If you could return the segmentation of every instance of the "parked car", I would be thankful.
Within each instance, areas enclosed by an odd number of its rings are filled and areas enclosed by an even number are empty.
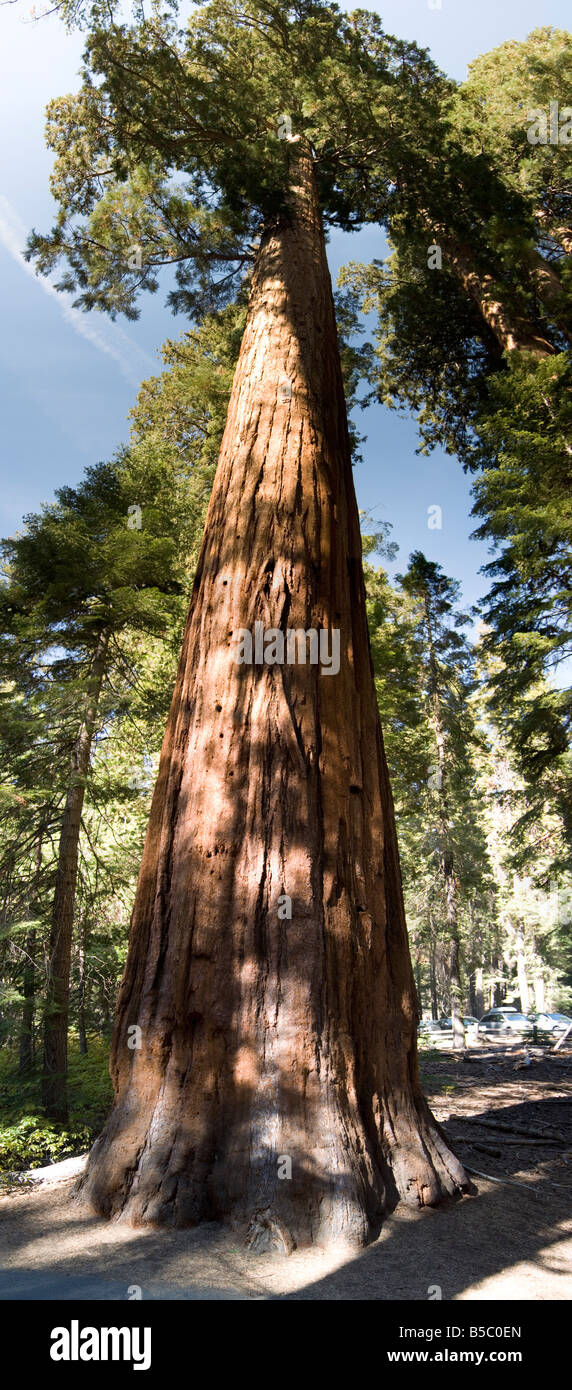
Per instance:
[[[538,1033],[548,1034],[561,1035],[572,1025],[572,1019],[561,1013],[530,1013],[528,1017]]]
[[[478,1033],[493,1036],[516,1034],[520,1036],[533,1037],[533,1025],[528,1017],[511,1007],[493,1009],[483,1016],[478,1025]]]
[[[421,1036],[425,1036],[433,1034],[440,1034],[442,1031],[440,1023],[435,1020],[422,1020],[418,1027],[418,1034]]]

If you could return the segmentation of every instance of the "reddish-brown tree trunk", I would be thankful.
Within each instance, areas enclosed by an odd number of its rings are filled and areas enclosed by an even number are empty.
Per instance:
[[[483,326],[483,340],[490,351],[500,355],[507,350],[528,351],[539,359],[555,354],[556,350],[543,331],[511,302],[511,297],[491,272],[480,266],[471,246],[461,240],[454,232],[434,220],[427,210],[418,209],[427,230],[435,239],[446,259],[445,264],[449,266],[479,311]],[[554,321],[563,332],[569,334],[569,322],[564,320],[559,277],[553,267],[533,250],[527,254],[539,297],[551,311],[558,310]]]
[[[502,350],[517,350],[529,352],[539,359],[552,355],[556,350],[539,328],[513,308],[508,306],[499,292],[499,286],[492,275],[477,268],[470,248],[444,235],[442,243],[448,254],[451,265],[468,294],[476,304],[484,320]],[[541,276],[536,266],[538,289],[548,297],[554,290],[548,274]]]
[[[516,308],[493,275],[479,266],[472,247],[460,240],[454,233],[433,221],[425,211],[422,215],[428,230],[443,251],[446,261],[480,312],[488,345],[496,344],[496,352],[520,350],[529,352],[540,359],[554,354],[556,350],[540,328]],[[543,258],[533,252],[530,259],[539,295],[552,309],[557,301],[560,309],[559,282],[556,273]],[[563,327],[560,316],[556,319],[558,326]]]
[[[360,540],[330,281],[310,155],[294,143],[290,210],[262,238],[153,802],[133,916],[128,960],[118,1002],[112,1056],[116,1103],[89,1160],[83,1190],[98,1211],[138,1221],[186,1225],[209,1219],[230,1220],[248,1232],[252,1248],[340,1238],[360,1245],[377,1233],[384,1205],[397,1191],[414,1204],[432,1203],[465,1187],[466,1176],[433,1120],[419,1088],[416,1054],[416,1001],[405,925],[392,805],[376,702],[367,629]],[[322,629],[340,634],[340,673],[327,673],[317,664],[238,664],[238,634],[259,622],[267,629]]]

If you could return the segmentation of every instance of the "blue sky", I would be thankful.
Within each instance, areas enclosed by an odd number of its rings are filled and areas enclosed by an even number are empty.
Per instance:
[[[22,263],[20,254],[30,227],[46,231],[52,223],[53,206],[48,183],[52,159],[43,142],[46,101],[76,89],[83,42],[81,34],[67,35],[56,15],[34,24],[26,1],[0,7],[0,127],[3,133],[0,157],[0,300],[4,327],[0,336],[2,445],[1,452],[0,534],[9,535],[20,527],[23,515],[50,499],[56,486],[78,482],[87,464],[110,457],[128,433],[127,417],[141,380],[159,369],[158,351],[163,340],[184,330],[184,321],[166,310],[161,293],[142,301],[140,320],[111,322],[99,313],[81,314]],[[395,568],[404,568],[411,549],[420,548],[462,582],[465,602],[472,604],[487,584],[477,571],[487,557],[484,547],[470,540],[470,485],[457,462],[438,452],[427,459],[415,455],[417,437],[414,423],[376,406],[357,419],[358,428],[368,434],[363,463],[355,470],[359,506],[393,523],[393,537],[401,547]],[[430,8],[429,0],[390,0],[366,6],[380,13],[387,31],[418,42],[450,76],[463,80],[469,62],[507,39],[521,39],[539,25],[570,26],[570,0],[479,0],[442,0],[441,8]],[[333,276],[344,261],[384,255],[384,242],[379,232],[369,228],[357,236],[332,235],[328,252]],[[441,531],[427,528],[428,507],[437,504],[444,511]]]

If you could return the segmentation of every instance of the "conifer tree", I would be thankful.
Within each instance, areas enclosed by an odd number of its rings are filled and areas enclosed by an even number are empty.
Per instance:
[[[429,180],[436,232],[428,255],[426,226],[405,183],[402,202],[390,224],[395,251],[387,264],[347,268],[342,280],[362,296],[363,306],[378,311],[377,360],[370,373],[374,397],[394,406],[413,409],[419,420],[422,453],[441,445],[475,474],[476,536],[492,543],[493,557],[486,570],[494,582],[482,609],[500,665],[492,677],[497,709],[530,788],[551,785],[567,837],[570,833],[569,737],[570,691],[565,675],[570,633],[570,356],[571,284],[567,232],[572,151],[572,129],[565,113],[570,110],[570,34],[546,28],[535,31],[522,43],[508,43],[472,63],[466,84],[443,94],[441,109],[442,164],[429,162],[421,179]],[[530,143],[531,112],[550,114],[556,104],[562,116],[555,139]],[[470,281],[451,248],[457,237],[486,279]],[[491,312],[484,311],[482,292],[486,280]],[[440,209],[439,178],[444,182]]]
[[[462,630],[470,619],[457,608],[460,585],[443,574],[440,566],[430,561],[419,551],[410,556],[408,569],[401,582],[404,591],[414,603],[422,652],[419,674],[427,721],[431,730],[433,747],[428,782],[435,808],[434,847],[437,851],[441,881],[441,893],[435,895],[432,915],[435,920],[443,910],[442,932],[447,944],[451,1012],[455,1048],[464,1046],[463,1006],[464,992],[461,978],[462,924],[463,897],[474,902],[475,889],[484,890],[486,871],[486,844],[474,798],[476,732],[470,698],[473,687],[473,664],[471,651]]]
[[[96,16],[88,37],[86,78],[80,94],[52,105],[50,130],[59,156],[53,185],[62,213],[52,237],[31,243],[41,268],[49,270],[63,254],[70,266],[61,283],[78,289],[81,304],[132,313],[138,286],[155,287],[158,264],[178,263],[171,303],[190,312],[221,302],[247,273],[251,281],[249,305],[150,818],[115,1026],[112,1067],[116,1096],[113,1112],[90,1158],[83,1190],[99,1210],[139,1220],[185,1224],[215,1217],[243,1222],[253,1248],[311,1239],[367,1240],[376,1232],[390,1192],[422,1205],[463,1189],[465,1177],[422,1100],[416,1065],[416,1000],[407,943],[393,814],[372,676],[348,429],[323,223],[359,223],[352,187],[370,151],[369,96],[383,90],[397,118],[412,119],[400,96],[430,89],[434,70],[418,49],[386,38],[376,20],[347,20],[332,6],[304,2],[291,6],[218,0],[194,13],[183,35],[159,14],[128,27]],[[235,641],[258,624],[275,633],[318,631],[340,644],[340,672],[329,676],[312,663],[239,665]],[[323,90],[336,93],[335,121],[319,119]],[[291,1159],[291,1181],[281,1181],[280,1154]]]
[[[93,744],[97,732],[114,711],[114,693],[108,677],[121,659],[121,635],[126,631],[160,632],[180,590],[175,547],[164,525],[170,502],[165,471],[136,468],[128,457],[114,464],[93,467],[80,487],[59,489],[55,503],[28,517],[24,533],[3,543],[7,581],[0,595],[7,672],[24,695],[37,688],[41,704],[42,686],[55,689],[64,705],[66,729],[60,732],[70,767],[59,826],[59,847],[51,913],[47,998],[44,1027],[44,1103],[48,1116],[61,1121],[67,1120],[66,1078],[70,972],[80,830]]]

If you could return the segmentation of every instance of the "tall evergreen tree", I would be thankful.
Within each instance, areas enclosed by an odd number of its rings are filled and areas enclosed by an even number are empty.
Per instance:
[[[547,775],[568,837],[570,832],[569,743],[571,690],[565,677],[570,625],[570,360],[571,284],[566,221],[569,208],[572,144],[565,116],[571,97],[569,73],[570,34],[542,28],[521,44],[509,43],[475,61],[465,84],[443,95],[441,108],[442,166],[429,163],[423,178],[430,181],[435,235],[429,248],[421,198],[418,213],[405,188],[403,207],[390,222],[395,251],[388,264],[349,268],[344,278],[379,315],[377,362],[371,373],[374,395],[388,404],[415,410],[419,420],[422,452],[441,444],[474,472],[478,538],[491,540],[495,554],[487,570],[495,582],[483,607],[492,645],[503,657],[492,681],[503,722],[531,788]],[[450,237],[470,246],[487,278],[490,314],[455,258]],[[557,100],[562,117],[557,140],[531,143],[531,112],[537,119]],[[439,176],[444,188],[439,206]]]
[[[70,970],[80,831],[94,736],[114,707],[114,695],[107,678],[117,663],[117,647],[125,630],[161,631],[181,589],[173,540],[163,532],[169,497],[164,469],[143,473],[127,460],[92,468],[79,488],[60,488],[56,503],[27,518],[25,532],[3,544],[7,581],[0,594],[1,617],[8,674],[25,693],[42,682],[65,687],[68,754],[71,766],[59,826],[59,847],[52,906],[44,1045],[44,1102],[47,1115],[62,1121],[67,1119],[66,1073]]]
[[[82,303],[131,312],[138,282],[153,287],[157,263],[178,260],[175,304],[192,308],[207,289],[214,303],[247,267],[252,270],[249,307],[153,802],[116,1021],[112,1059],[116,1099],[110,1119],[90,1158],[84,1188],[99,1211],[183,1225],[214,1216],[243,1221],[254,1247],[317,1238],[364,1241],[377,1231],[388,1189],[420,1205],[461,1190],[466,1180],[421,1097],[416,1064],[416,1001],[407,943],[392,807],[372,678],[348,428],[320,205],[329,221],[348,226],[354,210],[342,173],[356,167],[356,152],[347,146],[347,91],[358,94],[357,160],[371,144],[364,109],[371,84],[384,86],[397,111],[400,91],[426,81],[428,68],[419,52],[344,19],[333,6],[217,2],[194,12],[184,36],[158,16],[133,27],[96,23],[88,40],[89,71],[80,94],[52,108],[52,141],[61,151],[54,187],[63,211],[54,236],[33,246],[45,269],[64,251]],[[283,641],[286,630],[317,631],[340,643],[340,673],[327,675],[315,663],[238,664],[236,638],[257,623]],[[319,126],[314,113],[323,87],[339,91],[336,128]],[[137,272],[126,269],[131,241],[143,247]],[[279,1155],[291,1158],[291,1181],[281,1181]]]
[[[410,556],[409,568],[400,582],[417,607],[419,629],[423,645],[423,658],[420,672],[427,713],[433,737],[433,759],[429,781],[436,803],[436,836],[442,885],[445,935],[449,954],[448,968],[454,1047],[464,1046],[463,991],[461,980],[461,922],[462,864],[471,860],[467,852],[469,839],[478,835],[478,822],[471,813],[472,787],[475,771],[470,752],[475,735],[469,701],[472,685],[472,667],[471,652],[462,631],[469,618],[458,611],[459,584],[444,575],[440,566],[430,561],[419,551]]]

